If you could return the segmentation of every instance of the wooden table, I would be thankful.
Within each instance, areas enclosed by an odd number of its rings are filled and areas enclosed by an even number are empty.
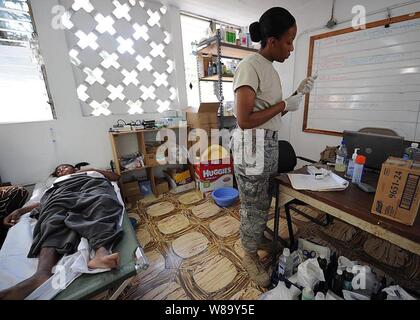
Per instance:
[[[276,199],[275,222],[275,228],[274,237],[278,238],[279,208],[279,197],[286,196],[290,198],[299,200],[330,215],[400,247],[413,253],[420,255],[420,216],[418,216],[413,226],[407,226],[370,213],[374,198],[374,193],[365,193],[356,186],[351,184],[345,191],[331,192],[324,192],[302,191],[294,190],[288,177],[287,174],[283,174],[276,178],[279,187]],[[364,172],[363,181],[375,187],[377,186],[379,175],[374,173]],[[306,168],[292,172],[303,174],[307,173]],[[289,223],[289,230],[292,224]]]

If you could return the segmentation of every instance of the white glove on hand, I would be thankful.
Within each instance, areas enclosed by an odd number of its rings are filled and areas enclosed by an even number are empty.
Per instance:
[[[297,90],[298,93],[306,94],[311,92],[314,86],[315,79],[311,76],[303,80],[299,86]]]
[[[301,103],[303,99],[303,94],[301,93],[296,94],[298,95],[291,96],[285,100],[285,107],[284,111],[294,111],[298,110]]]

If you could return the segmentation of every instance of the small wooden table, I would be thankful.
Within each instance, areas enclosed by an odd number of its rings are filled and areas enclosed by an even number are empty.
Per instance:
[[[413,253],[420,255],[420,215],[416,220],[413,226],[408,226],[370,213],[374,198],[374,193],[365,193],[356,186],[351,184],[345,191],[329,192],[297,191],[293,189],[287,174],[282,174],[276,178],[279,187],[276,199],[275,222],[275,228],[274,237],[276,241],[278,237],[279,209],[279,196],[287,196],[301,201],[330,215],[400,247]],[[379,175],[374,173],[366,172],[364,174],[363,181],[375,187],[377,186]],[[307,174],[306,167],[293,172],[294,173]],[[289,223],[289,233],[290,231],[291,223]]]

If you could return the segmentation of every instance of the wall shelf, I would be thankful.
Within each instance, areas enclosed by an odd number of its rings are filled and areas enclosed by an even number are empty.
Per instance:
[[[155,132],[164,129],[181,129],[183,128],[188,129],[188,127],[186,126],[169,126],[171,127],[167,127],[152,129],[141,129],[126,131],[116,132],[118,131],[113,132],[112,130],[110,133],[111,135],[116,136],[128,134],[140,133]]]
[[[217,34],[213,37],[200,42],[197,47],[198,48],[197,55],[197,62],[199,77],[198,87],[199,91],[200,103],[202,102],[200,82],[210,81],[215,82],[214,86],[214,90],[220,104],[219,115],[219,128],[225,128],[224,119],[225,115],[223,101],[224,101],[223,90],[223,83],[229,82],[233,82],[233,77],[220,75],[223,71],[222,64],[222,58],[241,60],[246,57],[257,52],[257,49],[241,46],[234,44],[222,42],[220,30],[217,30]],[[209,69],[210,65],[214,65],[216,63],[218,73],[211,76],[206,76],[206,69]],[[214,63],[214,57],[216,57],[216,61]],[[232,127],[231,123],[228,127]],[[226,119],[230,122],[231,119]]]
[[[122,170],[120,173],[122,174],[135,172],[140,171],[151,168],[158,167],[156,166],[145,166],[141,167],[132,169]]]
[[[238,59],[242,59],[249,55],[258,51],[257,49],[245,47],[223,42],[221,42],[220,45],[221,53],[221,57],[223,58]],[[199,47],[204,46],[204,47],[197,51],[199,55],[208,55],[217,56],[218,54],[217,39],[214,37],[210,39],[202,42],[198,45]]]
[[[156,196],[157,194],[156,184],[155,177],[155,169],[162,166],[155,160],[156,155],[151,153],[148,155],[146,146],[147,142],[157,142],[155,141],[146,141],[146,134],[157,131],[167,129],[188,129],[188,126],[172,126],[159,129],[142,129],[120,132],[109,132],[109,135],[112,149],[114,165],[115,165],[115,170],[117,174],[121,175],[121,183],[123,180],[123,175],[130,173],[146,171],[147,178],[150,180],[152,191]],[[120,140],[130,136],[131,135],[135,136],[137,143],[137,152],[144,156],[144,166],[138,168],[122,170],[120,163],[122,156],[120,143],[123,142]],[[126,197],[123,190],[123,196]]]
[[[211,76],[200,78],[200,81],[208,81],[215,82],[219,81],[218,76],[219,75],[214,75],[212,76]],[[233,76],[223,76],[222,78],[222,82],[233,82]]]

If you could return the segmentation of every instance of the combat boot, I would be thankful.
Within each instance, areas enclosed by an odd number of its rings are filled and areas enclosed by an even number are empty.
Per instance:
[[[259,286],[263,287],[267,287],[271,284],[270,278],[268,273],[264,268],[259,260],[257,253],[251,253],[245,252],[244,254],[243,261],[243,265],[252,280],[256,282]]]

